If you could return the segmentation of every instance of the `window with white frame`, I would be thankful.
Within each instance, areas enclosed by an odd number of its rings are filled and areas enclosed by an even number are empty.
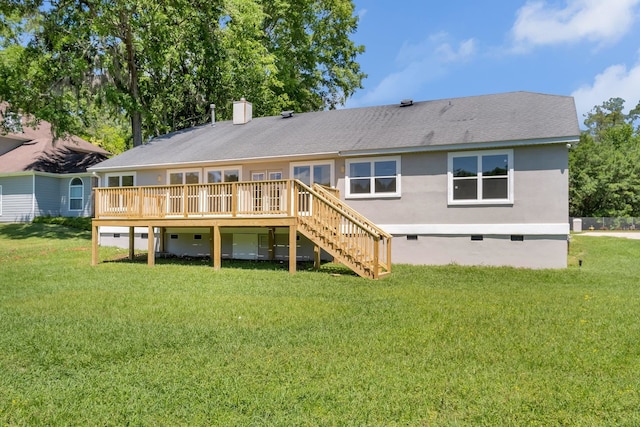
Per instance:
[[[352,198],[385,197],[399,197],[401,194],[400,182],[401,178],[401,164],[400,157],[381,157],[379,158],[353,159],[346,161],[346,170],[345,183],[346,193],[345,197]]]
[[[0,185],[0,217],[2,214],[2,185]]]
[[[271,180],[282,180],[283,178],[283,176],[282,171],[268,171],[268,179]]]
[[[135,173],[128,173],[124,174],[106,174],[107,187],[122,187],[135,186],[135,177],[136,177]]]
[[[84,184],[81,178],[76,177],[70,181],[69,190],[69,210],[82,210],[84,203]]]
[[[168,181],[170,185],[196,184],[200,183],[200,177],[201,169],[189,169],[187,170],[171,170],[167,172],[168,176]]]
[[[448,153],[448,198],[449,204],[513,204],[513,150],[494,150],[492,151],[470,152]]]
[[[333,185],[333,177],[334,161],[319,161],[317,162],[293,163],[291,165],[291,172],[290,176],[294,179],[297,179],[309,186],[315,183],[329,187]]]
[[[237,182],[240,180],[241,172],[241,167],[229,167],[227,168],[213,168],[205,170],[206,180],[207,183]]]

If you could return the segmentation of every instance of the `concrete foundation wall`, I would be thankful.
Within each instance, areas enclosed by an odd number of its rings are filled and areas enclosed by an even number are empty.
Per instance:
[[[457,264],[464,265],[509,266],[539,269],[544,268],[566,268],[568,245],[567,236],[513,236],[517,239],[521,237],[523,241],[512,241],[512,235],[482,235],[483,240],[472,240],[472,236],[436,236],[415,235],[411,236],[394,236],[392,243],[392,263],[435,265]]]

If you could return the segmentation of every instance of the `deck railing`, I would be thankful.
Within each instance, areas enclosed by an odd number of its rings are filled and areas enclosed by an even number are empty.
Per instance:
[[[392,236],[382,230],[366,218],[327,191],[318,186],[310,188],[298,181],[294,181],[294,190],[298,195],[297,199],[304,201],[305,205],[296,209],[299,213],[298,217],[302,232],[316,242],[322,242],[322,247],[341,262],[347,265],[362,276],[376,278],[391,272],[391,242]]]
[[[270,180],[265,181],[156,186],[95,188],[95,218],[100,219],[175,219],[209,217],[296,217],[301,232],[340,261],[361,275],[375,279],[391,271],[391,236],[354,210],[329,191],[320,187],[311,188],[297,180]]]
[[[95,218],[156,218],[218,216],[291,215],[290,192],[292,180],[274,180],[266,181],[222,183],[129,187],[95,188]]]

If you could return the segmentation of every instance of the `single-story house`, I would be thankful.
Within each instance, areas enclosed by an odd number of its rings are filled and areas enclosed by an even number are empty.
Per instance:
[[[69,217],[90,216],[92,207],[91,195],[92,189],[92,176],[87,168],[106,159],[110,153],[76,136],[55,140],[52,134],[50,122],[41,121],[35,129],[27,125],[23,117],[16,115],[0,115],[3,125],[4,132],[0,132],[0,222],[29,222],[38,216],[65,216]]]
[[[284,112],[279,116],[252,119],[252,104],[244,100],[234,102],[234,120],[203,125],[165,135],[89,168],[100,177],[93,234],[104,245],[130,245],[145,239],[150,252],[159,251],[182,255],[212,255],[214,261],[220,258],[266,259],[314,259],[335,257],[340,262],[359,264],[356,253],[365,252],[367,257],[384,259],[371,276],[387,273],[392,263],[488,265],[539,268],[566,268],[568,225],[568,148],[580,138],[575,103],[572,97],[525,92],[507,93],[418,102],[408,99],[393,105],[303,113]],[[370,234],[373,246],[356,239],[344,244],[340,242]]]

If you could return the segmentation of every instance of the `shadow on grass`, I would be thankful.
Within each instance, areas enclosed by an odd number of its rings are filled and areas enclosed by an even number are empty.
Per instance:
[[[235,269],[250,270],[273,271],[288,271],[289,267],[288,261],[248,260],[223,259],[221,269]],[[168,255],[156,256],[155,265],[179,265],[202,266],[212,266],[212,259],[209,257],[183,257]],[[356,276],[358,275],[343,265],[327,262],[321,265],[319,272],[330,274]],[[147,253],[136,254],[132,261],[126,256],[103,261],[105,263],[142,264],[147,264]],[[302,261],[297,263],[296,271],[315,271],[313,262]]]
[[[35,238],[58,239],[58,240],[76,238],[90,240],[91,238],[90,232],[58,225],[48,224],[14,223],[10,224],[0,225],[0,238],[17,240]]]

